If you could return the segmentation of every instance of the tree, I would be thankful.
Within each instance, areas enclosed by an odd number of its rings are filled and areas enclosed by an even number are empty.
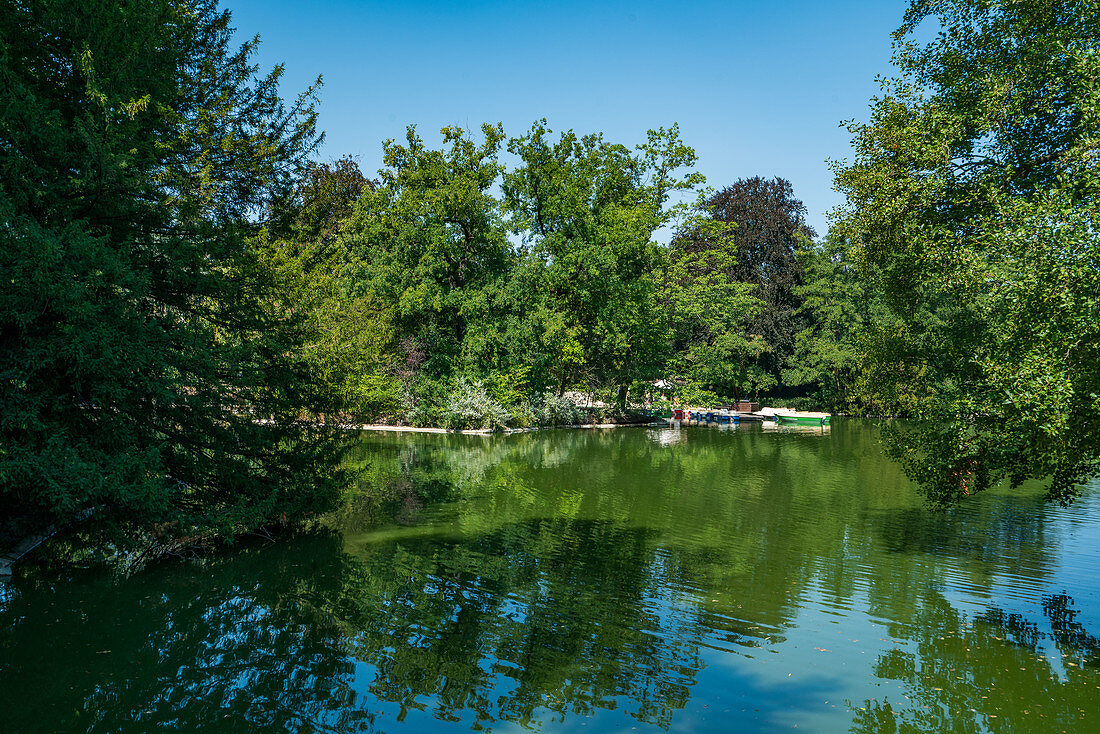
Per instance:
[[[427,350],[423,367],[431,377],[450,376],[460,364],[468,326],[468,312],[481,290],[497,280],[509,267],[510,247],[500,218],[499,203],[490,190],[499,182],[502,168],[497,159],[504,136],[499,126],[482,125],[483,140],[478,144],[469,133],[457,127],[442,128],[443,150],[429,149],[411,126],[407,132],[405,146],[390,140],[384,144],[385,167],[374,190],[364,193],[349,224],[344,245],[361,264],[352,276],[358,283],[358,293],[372,293],[392,307],[397,333],[412,340],[410,348]]]
[[[625,406],[632,382],[656,376],[666,355],[668,323],[657,292],[666,251],[651,240],[654,232],[682,212],[684,205],[668,203],[671,195],[694,188],[700,177],[680,171],[694,164],[694,153],[679,140],[678,129],[649,131],[646,142],[634,149],[606,142],[598,135],[578,136],[570,130],[554,142],[544,122],[506,144],[520,164],[508,171],[498,160],[505,139],[501,126],[483,125],[480,142],[458,127],[443,128],[443,148],[431,150],[410,127],[403,145],[389,140],[384,147],[386,165],[376,186],[365,190],[337,240],[349,263],[342,277],[349,297],[371,297],[392,312],[393,373],[401,378],[406,420],[435,424],[446,417],[445,402],[463,403],[483,389],[506,408],[517,407],[518,422],[546,401],[546,392],[577,386],[615,390],[620,406]]]
[[[267,215],[269,233],[274,238],[306,245],[328,246],[337,239],[365,189],[374,189],[374,183],[366,178],[353,157],[344,156],[329,164],[310,162],[299,177],[288,182],[286,190],[272,197]]]
[[[303,339],[300,352],[320,390],[318,405],[328,413],[351,413],[359,417],[393,414],[399,400],[397,379],[389,368],[392,333],[392,311],[371,292],[361,292],[349,275],[357,271],[357,262],[340,238],[364,190],[374,189],[352,157],[344,157],[330,164],[310,163],[300,177],[270,203],[266,227],[259,248],[261,256],[274,272],[277,288],[270,307],[303,321]]]
[[[334,495],[325,470],[329,456],[322,438],[294,421],[313,393],[308,374],[296,356],[298,325],[266,310],[272,275],[249,246],[269,195],[295,176],[317,144],[314,86],[287,108],[277,93],[281,67],[262,77],[250,60],[259,41],[232,49],[229,16],[209,0],[80,3],[32,0],[0,4],[0,218],[0,499],[5,512],[63,518],[95,506],[102,525],[151,526],[176,537],[238,532],[321,508]],[[260,426],[258,415],[275,422]]]
[[[648,131],[647,141],[632,151],[624,145],[608,143],[599,135],[579,136],[569,130],[554,142],[544,120],[532,126],[528,133],[509,142],[509,151],[521,158],[520,166],[504,175],[503,192],[512,231],[522,237],[529,250],[527,277],[543,283],[546,295],[544,342],[551,350],[559,392],[578,382],[615,387],[620,406],[625,405],[632,381],[655,377],[665,348],[667,334],[656,292],[656,276],[664,254],[652,240],[653,233],[682,213],[682,205],[669,205],[670,195],[691,190],[702,181],[700,174],[682,172],[694,166],[695,152],[680,141],[678,127]]]
[[[737,263],[737,245],[724,225],[704,219],[690,223],[689,230],[695,235],[710,227],[708,238],[711,246],[703,249],[684,246],[691,241],[684,237],[676,237],[671,245],[663,281],[663,295],[672,333],[669,367],[674,375],[707,391],[739,399],[743,395],[753,395],[763,386],[771,384],[758,362],[767,347],[760,335],[752,333],[752,326],[765,304],[756,296],[757,284],[737,281],[728,275]]]
[[[875,273],[860,269],[851,258],[848,244],[832,232],[821,243],[801,248],[798,257],[802,273],[802,283],[793,290],[801,304],[795,315],[806,325],[795,335],[795,350],[789,367],[783,370],[782,379],[786,386],[806,386],[813,391],[811,399],[834,410],[853,410],[876,411],[876,405],[860,402],[857,396],[859,380],[864,376],[864,352],[871,335],[886,328],[887,314],[882,303]]]
[[[723,247],[715,235],[732,238],[737,258],[724,270],[727,278],[756,286],[756,295],[765,305],[755,313],[750,329],[767,348],[759,351],[759,372],[770,377],[759,382],[760,389],[777,385],[781,369],[795,349],[795,335],[800,328],[795,315],[800,304],[795,291],[801,280],[801,268],[797,258],[797,250],[816,235],[805,222],[806,207],[794,195],[790,182],[782,178],[766,179],[758,176],[739,180],[708,197],[699,208],[714,222],[732,226],[685,230],[679,233],[677,246],[687,252],[696,252]]]
[[[1100,137],[1100,6],[1092,0],[993,2],[953,0],[942,2],[912,2],[895,37],[898,78],[885,81],[866,124],[852,122],[854,161],[837,167],[837,185],[849,202],[838,213],[839,230],[852,244],[858,259],[879,271],[895,326],[878,334],[871,346],[869,396],[889,402],[915,419],[913,426],[893,436],[891,449],[934,503],[950,503],[1003,479],[1050,478],[1049,497],[1067,503],[1100,467],[1100,246],[1097,217],[1100,173],[1096,163]],[[924,46],[914,40],[914,31],[924,22],[936,22],[942,32]]]

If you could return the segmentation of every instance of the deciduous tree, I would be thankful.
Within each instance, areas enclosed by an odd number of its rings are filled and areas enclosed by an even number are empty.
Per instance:
[[[839,213],[840,232],[855,246],[857,256],[880,272],[897,327],[879,334],[871,354],[873,397],[907,412],[917,422],[892,440],[893,451],[934,502],[952,502],[1003,479],[1050,478],[1049,497],[1068,502],[1100,467],[1100,194],[1100,85],[1100,6],[1094,0],[947,1],[913,1],[895,38],[898,77],[885,81],[867,123],[851,123],[855,158],[837,169],[837,184],[849,200]],[[916,41],[915,31],[924,23],[936,24],[940,31],[928,44]]]
[[[443,148],[430,149],[411,126],[403,145],[391,140],[384,143],[384,168],[375,187],[360,199],[343,243],[360,264],[358,272],[351,275],[359,283],[359,292],[372,293],[392,309],[397,332],[427,350],[423,367],[432,377],[449,376],[460,368],[470,309],[480,293],[509,269],[510,248],[501,219],[500,206],[491,189],[499,183],[502,170],[498,158],[504,135],[499,126],[483,125],[481,142],[459,127],[443,127]]]
[[[684,247],[690,240],[684,237],[674,238],[663,276],[663,296],[672,332],[671,349],[668,365],[670,374],[717,395],[731,396],[735,399],[755,394],[762,388],[773,384],[760,366],[760,357],[769,348],[760,335],[753,333],[752,327],[765,304],[756,295],[758,285],[735,280],[728,275],[737,263],[737,245],[724,223],[717,223],[704,218],[688,226],[695,236],[705,231],[709,246],[705,248]]]
[[[769,387],[778,383],[781,368],[785,366],[794,350],[795,335],[801,327],[795,315],[800,304],[795,289],[801,282],[801,268],[796,254],[802,243],[812,240],[815,234],[805,221],[806,207],[795,196],[790,182],[783,178],[766,179],[758,176],[739,180],[710,195],[699,208],[714,222],[729,226],[684,230],[679,235],[678,247],[689,253],[724,247],[715,236],[731,238],[735,250],[735,258],[724,271],[728,279],[756,285],[755,294],[765,305],[755,313],[750,329],[767,348],[759,353],[759,373],[771,376],[760,386]]]
[[[521,164],[505,176],[503,189],[513,231],[523,237],[532,258],[527,267],[537,270],[556,317],[549,320],[546,335],[552,345],[559,390],[580,381],[617,387],[619,405],[625,404],[631,382],[656,376],[667,342],[667,329],[658,301],[656,275],[665,253],[652,241],[653,233],[680,214],[683,207],[669,197],[693,189],[702,179],[690,170],[695,161],[695,152],[680,141],[678,128],[651,130],[635,150],[605,141],[601,135],[579,136],[569,130],[554,141],[544,121],[534,125],[528,133],[510,141],[509,150],[520,157]]]

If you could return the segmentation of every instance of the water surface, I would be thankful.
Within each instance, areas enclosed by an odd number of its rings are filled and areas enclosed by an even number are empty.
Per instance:
[[[1045,732],[1100,731],[1100,492],[1092,488],[1070,509],[1045,505],[1036,487],[990,492],[949,513],[930,513],[880,449],[871,425],[840,420],[828,431],[709,428],[551,431],[500,437],[366,433],[348,452],[360,485],[329,527],[285,543],[252,542],[200,562],[162,564],[126,579],[89,571],[58,578],[36,574],[0,590],[0,731],[352,731],[405,733],[483,730],[502,732],[666,731]]]

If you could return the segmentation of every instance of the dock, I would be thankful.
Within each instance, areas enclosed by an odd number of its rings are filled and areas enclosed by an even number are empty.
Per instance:
[[[817,412],[798,411],[785,408],[762,408],[756,403],[742,402],[731,408],[685,408],[672,410],[671,415],[667,414],[665,420],[701,423],[741,423],[745,422],[776,423],[792,425],[828,426],[830,422],[830,414]]]
[[[85,508],[78,513],[70,520],[59,525],[51,525],[33,534],[25,536],[9,547],[0,548],[0,582],[10,579],[14,572],[16,564],[31,554],[34,550],[66,528],[91,516],[98,508]]]
[[[19,541],[12,547],[4,550],[0,555],[0,581],[10,578],[14,572],[14,568],[17,563],[58,532],[56,527],[52,526],[38,534],[25,537]]]

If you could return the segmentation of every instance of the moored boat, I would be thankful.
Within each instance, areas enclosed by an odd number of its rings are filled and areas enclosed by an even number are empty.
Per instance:
[[[775,412],[776,421],[781,425],[798,425],[821,426],[829,425],[830,419],[830,414],[817,412],[785,411],[785,412]]]

